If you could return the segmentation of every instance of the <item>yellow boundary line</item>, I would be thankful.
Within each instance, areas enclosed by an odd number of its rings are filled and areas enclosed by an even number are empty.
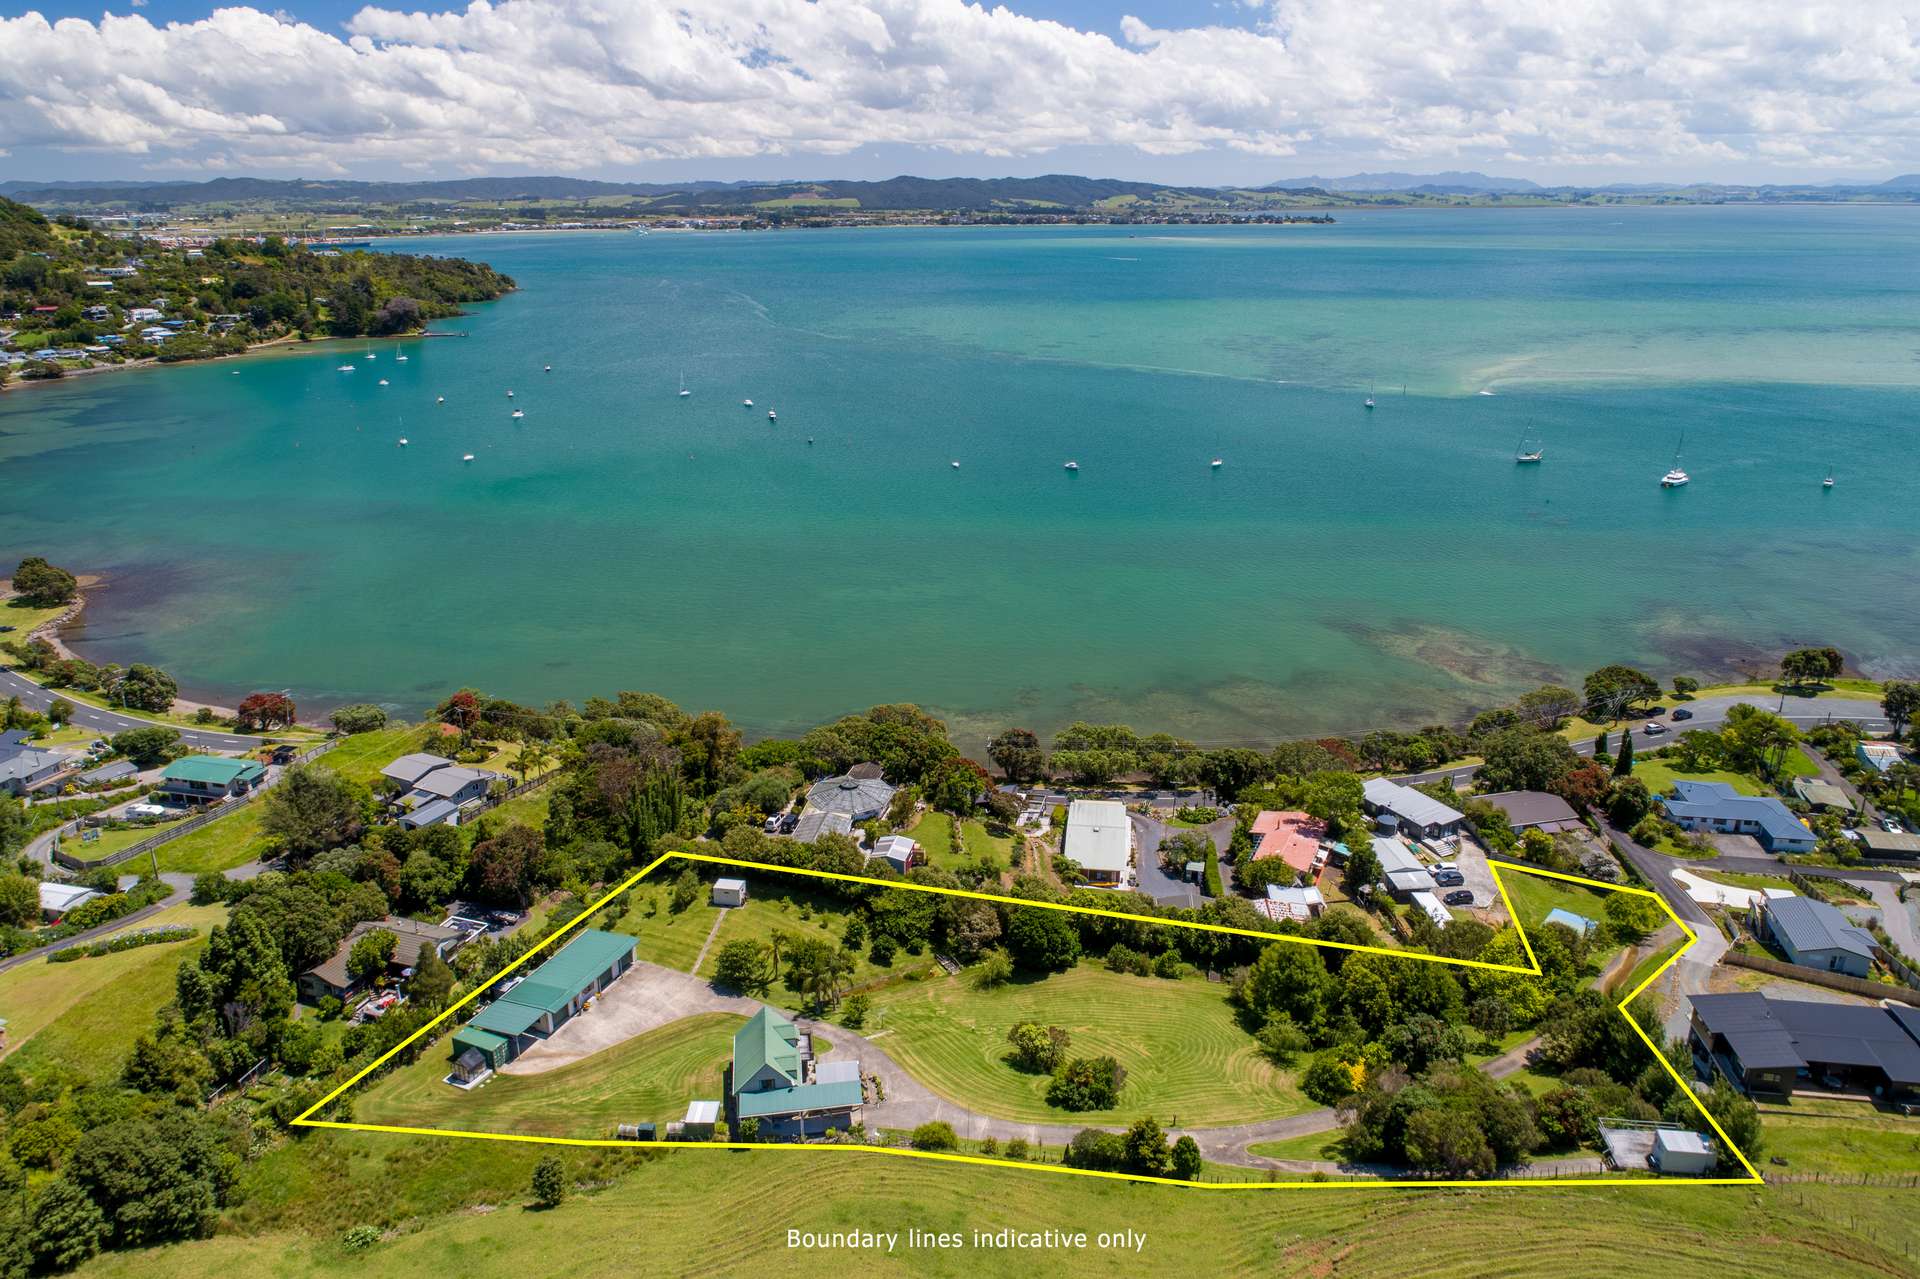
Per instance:
[[[1229,1191],[1382,1188],[1408,1189],[1715,1186],[1764,1184],[1764,1179],[1700,1101],[1698,1095],[1628,1011],[1628,1004],[1698,944],[1698,937],[1656,892],[1488,858],[1488,866],[1531,966],[1500,964],[1143,915],[825,871],[688,852],[670,852],[661,855],[610,890],[519,958],[317,1101],[291,1122],[296,1127],[592,1148],[718,1149],[756,1151],[858,1152],[1204,1190]],[[1687,941],[1615,1007],[1749,1175],[1742,1177],[1687,1178],[1397,1179],[1272,1182],[1191,1182],[1165,1177],[872,1145],[592,1139],[356,1123],[312,1118],[378,1068],[564,936],[665,863],[675,859],[748,870],[906,890],[1238,936],[1530,976],[1544,975],[1502,880],[1501,870],[1543,876],[1610,892],[1634,894],[1654,900],[1685,935]]]

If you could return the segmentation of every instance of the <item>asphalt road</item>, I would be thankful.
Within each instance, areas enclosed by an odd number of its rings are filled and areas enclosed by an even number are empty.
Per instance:
[[[155,726],[155,721],[98,708],[82,702],[72,701],[75,709],[71,722],[108,735],[129,730]],[[226,751],[250,750],[263,744],[266,738],[179,726],[182,743],[203,750]],[[43,713],[54,699],[61,695],[58,690],[50,690],[12,671],[0,671],[0,700],[17,695],[23,706]]]
[[[1836,719],[1861,721],[1871,730],[1885,730],[1888,726],[1877,701],[1852,698],[1786,698],[1784,711],[1778,696],[1761,698],[1732,695],[1702,697],[1685,705],[1692,718],[1674,722],[1669,712],[1651,718],[1668,730],[1658,734],[1648,734],[1642,726],[1631,732],[1636,751],[1653,748],[1671,743],[1679,733],[1692,729],[1717,730],[1724,724],[1727,712],[1735,704],[1748,704],[1776,713],[1803,730]],[[1479,766],[1462,765],[1397,778],[1405,784],[1419,784],[1451,777],[1456,783],[1471,779]],[[1595,743],[1590,739],[1573,743],[1576,754],[1592,755]],[[1616,728],[1609,737],[1617,743],[1620,734]],[[1640,726],[1650,721],[1644,719],[1631,721]]]

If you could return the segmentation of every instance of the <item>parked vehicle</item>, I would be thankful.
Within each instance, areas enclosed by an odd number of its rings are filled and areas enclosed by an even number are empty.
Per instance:
[[[1667,726],[1657,721],[1649,720],[1644,726],[1645,733],[1650,736],[1656,736],[1666,733],[1668,730]]]
[[[1436,871],[1434,877],[1436,884],[1443,887],[1450,887],[1463,885],[1465,881],[1463,876],[1458,870],[1451,870],[1443,872]]]
[[[1894,819],[1889,817],[1883,817],[1881,823],[1883,830],[1887,832],[1896,834],[1903,833],[1903,829],[1900,823]]]
[[[780,819],[779,832],[783,834],[791,834],[796,830],[800,819],[798,814],[789,812]]]
[[[1678,707],[1671,712],[1670,718],[1675,721],[1683,721],[1693,719],[1693,712],[1685,707]]]
[[[1469,906],[1473,904],[1473,895],[1471,891],[1462,889],[1445,894],[1442,900],[1444,904],[1451,906]]]

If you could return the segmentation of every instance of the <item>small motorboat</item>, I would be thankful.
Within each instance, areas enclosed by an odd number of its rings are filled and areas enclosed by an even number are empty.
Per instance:
[[[957,460],[953,460],[950,464],[953,469],[960,469],[961,463]]]
[[[506,392],[506,398],[510,399],[514,398],[514,393],[510,388]]]
[[[777,420],[777,414],[775,410],[769,408],[767,416],[770,421]]]
[[[400,437],[397,442],[399,447],[407,447],[410,441],[405,437]]]
[[[543,372],[548,373],[552,372],[552,366],[549,364],[543,366]]]
[[[1076,460],[1069,460],[1064,463],[1064,470],[1076,472],[1080,469],[1079,464]]]
[[[463,455],[462,459],[463,463],[470,463],[475,460],[475,454],[468,453]]]
[[[439,396],[436,400],[436,404],[442,404],[446,401],[444,396]]]
[[[390,385],[389,380],[383,378],[378,381],[377,385],[384,387]]]
[[[520,419],[524,418],[524,411],[516,409],[511,413],[511,418],[516,419]]]
[[[1210,467],[1215,469],[1220,468],[1223,464],[1223,460],[1217,457],[1211,460]]]
[[[349,373],[355,371],[356,366],[349,364],[338,366],[336,372]]]
[[[743,407],[747,407],[749,408],[753,407],[753,402],[751,398],[745,398],[742,402]]]

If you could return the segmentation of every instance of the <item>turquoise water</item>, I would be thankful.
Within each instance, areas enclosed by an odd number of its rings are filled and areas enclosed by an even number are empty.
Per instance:
[[[490,260],[523,289],[452,324],[468,337],[314,347],[220,364],[80,378],[0,396],[0,557],[36,552],[109,577],[78,646],[95,658],[158,660],[201,693],[287,687],[310,706],[366,698],[413,710],[463,682],[531,701],[641,688],[725,711],[757,732],[791,730],[882,700],[916,700],[947,715],[970,742],[1003,723],[1119,718],[1217,743],[1425,722],[1615,658],[1710,676],[1765,662],[1786,642],[1834,643],[1873,673],[1920,672],[1920,469],[1912,461],[1920,395],[1920,210],[1822,207],[1343,213],[1334,228],[998,229],[470,237],[413,246]],[[1683,430],[1690,488],[1658,488]],[[1523,432],[1545,442],[1543,466],[1512,465]]]

